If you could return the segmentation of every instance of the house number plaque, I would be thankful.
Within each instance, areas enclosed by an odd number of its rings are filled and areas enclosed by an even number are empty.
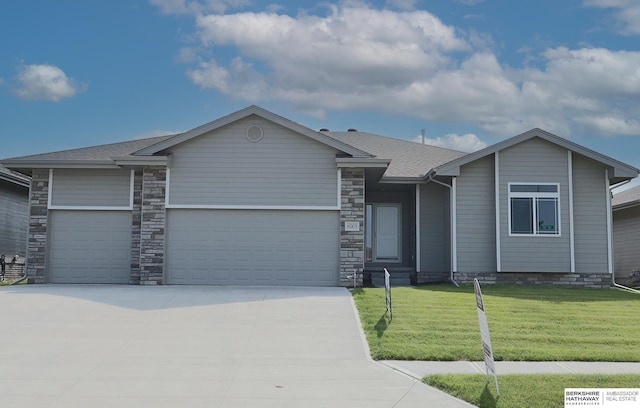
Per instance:
[[[357,221],[345,221],[345,231],[348,232],[356,232],[360,231],[360,223]]]

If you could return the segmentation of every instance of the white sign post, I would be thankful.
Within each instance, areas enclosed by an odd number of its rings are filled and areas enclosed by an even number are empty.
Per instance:
[[[489,376],[491,373],[494,377],[496,386],[497,394],[500,395],[492,348],[487,318],[486,317],[483,299],[478,279],[474,278],[474,285],[477,307],[478,316],[482,342],[484,359],[487,377],[487,381],[489,381]]]
[[[393,315],[392,308],[391,292],[390,279],[390,275],[386,268],[384,268],[384,273],[385,279],[384,277],[385,285],[385,286],[386,308],[390,318],[392,320]]]

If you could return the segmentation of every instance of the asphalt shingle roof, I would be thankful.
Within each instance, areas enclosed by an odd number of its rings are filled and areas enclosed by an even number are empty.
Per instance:
[[[429,170],[453,160],[469,154],[463,152],[399,139],[362,132],[322,132],[329,136],[382,159],[392,159],[384,177],[424,177]]]
[[[423,177],[430,169],[468,154],[462,152],[373,134],[364,132],[321,132],[327,136],[382,159],[392,159],[384,177]],[[5,160],[34,161],[107,161],[115,157],[124,157],[168,139],[176,135],[162,136],[88,147],[12,158]]]
[[[612,201],[612,206],[630,205],[634,203],[640,204],[640,186],[635,186],[637,187],[630,188],[624,191],[619,192],[614,195]]]
[[[109,160],[113,157],[118,157],[127,156],[139,150],[165,140],[176,135],[168,135],[155,137],[95,146],[33,155],[11,158],[5,160],[32,160],[36,161],[61,160],[79,160],[83,161],[98,160]]]

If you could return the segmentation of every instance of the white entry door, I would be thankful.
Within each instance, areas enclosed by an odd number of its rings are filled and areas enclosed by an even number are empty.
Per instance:
[[[401,224],[400,219],[401,206],[398,204],[378,204],[374,206],[375,210],[375,246],[374,255],[375,261],[400,261],[400,228]]]

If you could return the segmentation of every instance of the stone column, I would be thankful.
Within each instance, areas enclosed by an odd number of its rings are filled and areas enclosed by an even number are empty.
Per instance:
[[[45,283],[45,278],[46,245],[47,241],[48,215],[49,175],[49,169],[33,169],[30,193],[30,204],[27,257],[27,264],[26,273],[29,283]]]
[[[340,222],[341,226],[340,243],[340,285],[344,287],[361,287],[363,283],[364,259],[364,230],[365,192],[364,169],[343,168],[341,180],[341,199]],[[345,226],[347,222],[350,223],[357,223],[357,230],[346,231]]]
[[[133,204],[132,218],[131,253],[130,278],[129,283],[133,285],[140,284],[140,276],[141,234],[141,221],[142,197],[143,169],[136,169],[134,175],[134,181]]]
[[[165,206],[166,182],[166,168],[157,166],[150,166],[143,169],[141,203],[140,251],[140,271],[139,284],[144,285],[156,285],[163,284],[165,232],[166,211]]]

